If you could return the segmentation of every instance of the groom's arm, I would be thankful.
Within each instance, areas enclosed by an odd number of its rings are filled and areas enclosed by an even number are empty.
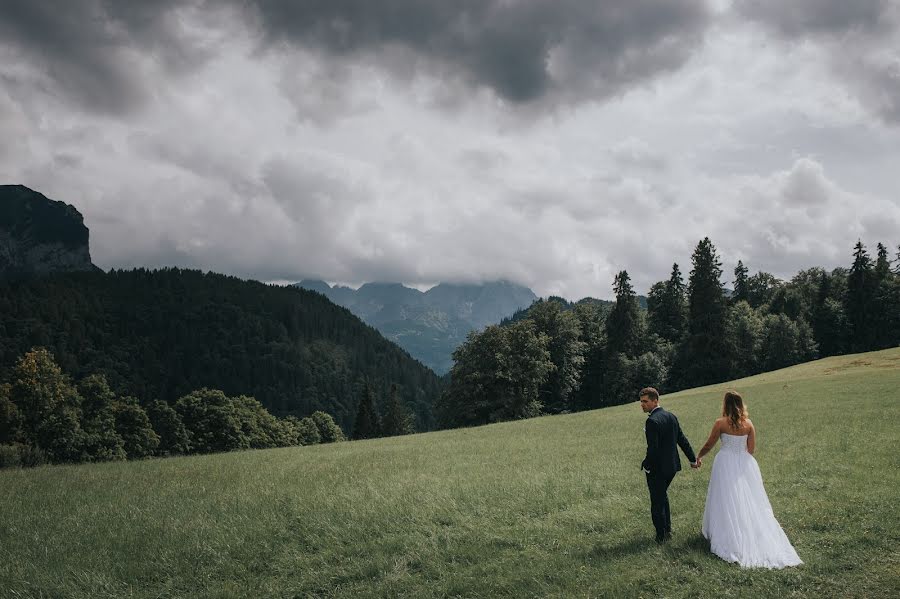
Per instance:
[[[642,464],[642,469],[649,474],[658,463],[659,441],[659,436],[656,424],[654,420],[648,418],[645,427],[645,433],[647,444],[647,451],[646,456]]]
[[[681,429],[680,425],[676,418],[677,434],[677,443],[688,459],[691,465],[696,464],[696,456],[688,440]]]

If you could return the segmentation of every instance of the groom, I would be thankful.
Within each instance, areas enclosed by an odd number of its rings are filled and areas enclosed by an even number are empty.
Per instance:
[[[642,410],[648,414],[645,430],[647,445],[647,452],[641,466],[646,476],[651,502],[651,514],[656,533],[656,543],[663,543],[671,537],[671,521],[667,490],[676,473],[681,470],[681,464],[676,445],[681,448],[690,462],[692,468],[699,468],[699,464],[689,442],[682,432],[676,416],[659,406],[659,392],[654,388],[648,387],[640,390],[639,397]]]

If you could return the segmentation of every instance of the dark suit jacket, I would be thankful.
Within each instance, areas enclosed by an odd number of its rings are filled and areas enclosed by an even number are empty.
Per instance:
[[[647,444],[647,453],[641,468],[648,470],[651,475],[657,475],[672,476],[681,469],[681,461],[676,447],[680,447],[691,463],[696,462],[696,456],[683,432],[675,415],[660,407],[654,410],[647,419],[645,429]]]

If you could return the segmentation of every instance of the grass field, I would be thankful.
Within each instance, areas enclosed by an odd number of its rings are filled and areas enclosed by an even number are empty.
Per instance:
[[[5,597],[300,597],[312,596],[437,597],[900,597],[900,349],[823,360],[734,382],[664,396],[661,403],[676,414],[695,449],[700,449],[719,410],[723,390],[732,385],[744,394],[759,434],[757,456],[775,513],[806,565],[781,571],[743,570],[711,555],[699,532],[712,456],[698,472],[686,467],[671,486],[674,540],[661,548],[654,543],[647,491],[639,466],[644,448],[643,415],[637,403],[597,411],[392,439],[137,462],[0,471],[0,593]]]

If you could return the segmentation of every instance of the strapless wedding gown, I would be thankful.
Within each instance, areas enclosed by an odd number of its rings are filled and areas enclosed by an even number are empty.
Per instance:
[[[720,438],[722,446],[713,463],[702,525],[702,535],[710,541],[711,551],[725,561],[738,563],[742,567],[781,568],[803,564],[775,517],[765,490],[757,462],[747,450],[747,437],[722,433]]]

